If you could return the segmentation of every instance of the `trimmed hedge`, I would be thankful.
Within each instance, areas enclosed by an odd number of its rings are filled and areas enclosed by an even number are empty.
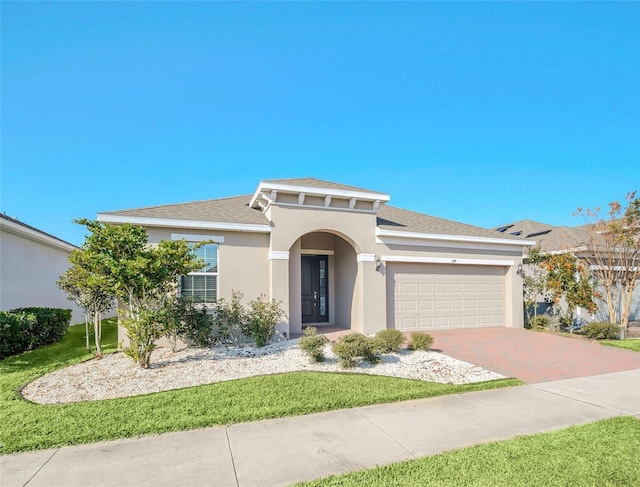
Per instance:
[[[376,348],[382,353],[398,353],[405,341],[405,337],[401,331],[397,329],[384,329],[375,334],[374,341]]]
[[[620,336],[620,326],[612,323],[604,322],[591,322],[582,327],[582,331],[586,336],[592,339],[618,339]]]
[[[0,359],[60,341],[67,331],[71,320],[71,310],[67,309],[31,307],[33,308],[20,308],[5,312],[0,312]]]
[[[423,332],[412,332],[410,335],[409,345],[408,346],[409,350],[419,350],[428,351],[433,343],[434,339],[430,334]]]
[[[539,315],[530,319],[527,324],[530,329],[537,330],[548,330],[551,322],[549,316],[543,315]]]
[[[376,363],[379,359],[374,339],[357,332],[353,332],[342,336],[333,344],[332,349],[339,359],[339,364],[344,368],[352,368],[356,366],[359,359],[367,361],[371,363]]]

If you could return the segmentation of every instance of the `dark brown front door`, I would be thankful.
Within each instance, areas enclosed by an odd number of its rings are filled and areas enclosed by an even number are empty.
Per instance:
[[[303,255],[301,263],[301,285],[302,323],[309,323],[326,322],[329,321],[328,305],[328,256],[311,256]]]

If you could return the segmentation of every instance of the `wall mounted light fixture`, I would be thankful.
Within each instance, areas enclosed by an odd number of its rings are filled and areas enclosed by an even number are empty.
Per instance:
[[[524,273],[523,266],[522,264],[519,264],[517,270],[517,274],[523,277],[524,277]]]
[[[382,266],[382,262],[379,256],[376,255],[375,260],[375,267],[376,271],[380,271],[380,270]]]

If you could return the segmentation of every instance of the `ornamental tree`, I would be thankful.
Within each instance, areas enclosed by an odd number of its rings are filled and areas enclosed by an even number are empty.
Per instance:
[[[527,269],[524,275],[523,281],[524,306],[528,321],[537,316],[537,304],[540,297],[546,298],[548,294],[546,285],[548,274],[547,270],[540,265],[545,260],[545,255],[539,246],[535,246],[530,248],[525,256],[525,262],[527,265]]]
[[[594,299],[597,295],[589,277],[587,265],[571,253],[561,253],[557,254],[546,254],[540,264],[547,273],[545,286],[554,302],[554,306],[561,311],[562,297],[568,306],[566,313],[570,318],[577,307],[582,307],[592,314],[598,309]]]
[[[77,249],[70,254],[69,260],[73,264],[57,281],[57,286],[68,294],[68,298],[84,310],[85,318],[85,334],[87,350],[90,351],[89,336],[89,319],[93,322],[94,339],[96,350],[96,354],[98,358],[102,356],[101,347],[102,315],[114,306],[115,295],[103,275],[92,272],[90,265],[90,260],[85,250]]]
[[[588,253],[591,274],[603,289],[610,322],[619,323],[626,328],[628,327],[629,313],[633,292],[637,288],[640,277],[640,199],[636,196],[638,192],[634,191],[627,194],[624,202],[616,201],[611,202],[607,211],[603,213],[600,208],[590,209],[579,208],[576,213],[587,222],[585,228],[588,235],[588,241],[583,243]]]
[[[76,222],[85,225],[90,232],[81,248],[84,252],[92,271],[99,276],[106,288],[113,292],[126,306],[121,315],[121,323],[127,330],[130,342],[124,351],[130,356],[143,368],[149,368],[151,355],[155,347],[155,342],[162,334],[167,305],[177,294],[178,277],[197,270],[202,267],[202,263],[192,252],[193,247],[184,241],[163,241],[156,245],[149,245],[146,229],[131,224],[115,225],[106,225],[100,222],[81,219]],[[203,242],[195,245],[196,248],[208,242]]]

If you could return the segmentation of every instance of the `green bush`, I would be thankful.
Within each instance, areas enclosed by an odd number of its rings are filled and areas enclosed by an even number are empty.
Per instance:
[[[60,341],[68,330],[71,318],[71,310],[67,309],[33,307],[31,308],[18,308],[4,313],[0,319],[0,339],[1,357],[13,355]]]
[[[272,302],[265,302],[262,295],[260,297],[249,302],[250,309],[247,323],[251,336],[255,341],[257,347],[262,347],[270,343],[278,323],[284,318],[285,313],[281,306],[281,302],[272,299]]]
[[[191,297],[181,296],[170,301],[165,307],[162,325],[162,333],[169,341],[173,352],[177,351],[177,342],[179,338],[191,344],[202,347],[208,347],[212,345],[214,341],[213,321],[211,316],[207,314],[207,310],[204,305],[196,302]]]
[[[386,329],[376,333],[374,340],[376,348],[382,353],[398,353],[405,340],[405,338],[402,332],[396,329]]]
[[[588,337],[592,339],[616,339],[620,337],[620,327],[614,323],[602,322],[592,322],[585,325],[582,329],[582,333]]]
[[[129,340],[129,346],[123,350],[126,355],[130,357],[139,365],[143,368],[150,368],[150,362],[152,353],[156,346],[156,341],[163,335],[163,322],[165,318],[163,310],[157,311],[142,310],[136,317],[127,317],[121,314],[120,324],[126,329]]]
[[[316,328],[312,327],[306,327],[303,333],[303,337],[300,338],[298,343],[300,347],[309,357],[311,363],[325,362],[324,347],[329,341],[327,337],[323,335],[316,335]]]
[[[530,329],[537,330],[548,330],[550,323],[550,318],[545,315],[539,315],[529,320],[528,325]]]
[[[230,342],[235,345],[239,345],[243,342],[243,338],[252,335],[248,326],[248,313],[242,304],[243,293],[237,291],[232,291],[232,297],[229,303],[223,298],[218,299],[215,304],[213,315],[214,332],[217,341]]]
[[[422,332],[411,332],[410,337],[408,348],[411,350],[422,350],[426,351],[430,350],[432,344],[434,340],[430,334]]]
[[[0,359],[15,355],[27,350],[30,343],[29,339],[28,330],[36,329],[37,323],[35,315],[22,312],[15,313],[0,311]]]
[[[379,360],[374,339],[359,333],[352,333],[342,336],[334,343],[332,348],[334,353],[338,356],[340,365],[345,368],[352,368],[356,366],[359,359],[367,361],[371,363],[375,363]]]

